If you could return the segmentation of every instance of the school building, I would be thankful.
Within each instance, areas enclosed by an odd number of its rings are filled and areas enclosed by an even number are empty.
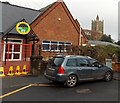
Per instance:
[[[78,46],[80,45],[84,45],[88,44],[88,40],[83,29],[78,21],[79,20],[74,19],[72,15],[66,5],[62,0],[58,0],[58,1],[51,4],[39,10],[36,10],[11,4],[7,2],[0,2],[1,14],[2,15],[0,27],[1,43],[0,47],[1,53],[0,57],[1,61],[1,64],[5,69],[6,74],[11,65],[14,69],[15,68],[19,65],[21,69],[25,64],[27,66],[27,70],[29,73],[30,69],[30,56],[33,55],[42,55],[43,57],[47,57],[51,56],[56,53],[61,52],[59,51],[65,52],[67,51],[67,47],[74,45]],[[17,32],[16,28],[16,24],[20,22],[27,22],[30,26],[30,31],[28,34],[24,35]]]

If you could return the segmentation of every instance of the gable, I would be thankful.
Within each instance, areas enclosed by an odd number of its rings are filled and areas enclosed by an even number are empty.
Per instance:
[[[79,30],[76,24],[76,22],[75,22],[73,17],[69,10],[64,2],[57,2],[53,3],[53,4],[48,7],[50,8],[46,8],[48,9],[42,14],[44,15],[39,15],[34,21],[31,25],[33,28],[40,22],[45,18],[47,17],[45,16],[47,16],[52,12],[53,12],[54,9],[58,8],[59,5],[62,5],[62,9],[63,8],[65,13],[66,13],[72,24],[79,34]]]
[[[66,12],[65,8],[64,8],[62,3],[55,3],[57,4],[50,8],[49,7],[49,12],[48,14],[44,14],[36,20],[33,22],[31,26],[36,34],[38,35],[40,40],[46,40],[44,39],[48,40],[63,41],[74,41],[77,46],[78,44],[78,31],[76,29],[74,24],[73,23],[72,19]],[[44,19],[43,16],[43,15],[44,15]]]

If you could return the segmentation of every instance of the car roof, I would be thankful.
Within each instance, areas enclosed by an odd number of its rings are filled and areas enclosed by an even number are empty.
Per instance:
[[[93,59],[91,57],[87,56],[74,55],[57,55],[54,57],[58,57],[71,58],[86,58]]]

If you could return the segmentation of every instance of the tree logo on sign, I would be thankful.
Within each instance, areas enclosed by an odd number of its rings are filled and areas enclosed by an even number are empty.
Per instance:
[[[30,27],[28,23],[24,22],[20,22],[18,23],[17,23],[16,27],[16,31],[20,34],[26,35],[27,34],[30,32]]]

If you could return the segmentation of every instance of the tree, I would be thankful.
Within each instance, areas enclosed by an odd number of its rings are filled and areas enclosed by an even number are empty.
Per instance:
[[[103,34],[100,40],[103,41],[113,43],[113,41],[111,37],[111,35],[109,35]]]

